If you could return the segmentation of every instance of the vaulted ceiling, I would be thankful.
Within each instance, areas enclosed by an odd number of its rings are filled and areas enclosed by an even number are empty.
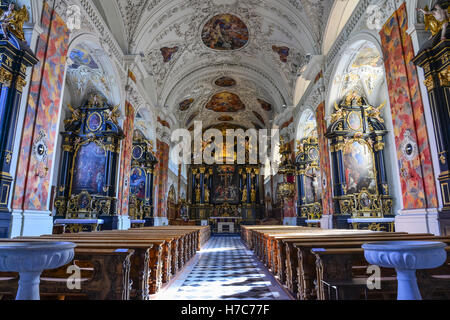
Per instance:
[[[202,120],[204,127],[225,122],[250,128],[256,126],[269,127],[275,116],[292,104],[296,81],[301,69],[308,61],[308,55],[321,55],[322,41],[333,1],[329,0],[93,0],[125,54],[140,56],[148,77],[140,80],[147,91],[153,105],[175,115],[181,127],[189,127],[194,120]],[[223,77],[228,81],[217,81]]]

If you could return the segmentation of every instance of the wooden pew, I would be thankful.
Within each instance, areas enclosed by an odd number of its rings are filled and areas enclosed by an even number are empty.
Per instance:
[[[150,295],[158,292],[162,284],[166,282],[193,257],[198,249],[209,239],[210,227],[187,227],[181,226],[176,228],[170,227],[154,227],[121,231],[108,231],[88,233],[49,235],[38,237],[23,237],[11,241],[53,241],[58,240],[75,242],[81,248],[88,248],[92,250],[103,250],[107,248],[126,248],[135,251],[130,273],[133,284],[131,292],[131,298],[148,299]]]
[[[323,282],[334,283],[341,283],[344,287],[340,295],[344,299],[358,299],[358,292],[353,288],[345,288],[345,284],[350,282],[355,278],[367,279],[367,275],[361,274],[361,270],[367,270],[369,264],[364,257],[364,250],[360,247],[368,241],[352,241],[354,242],[331,243],[323,243],[321,247],[309,249],[309,252],[315,256],[316,274],[316,280],[315,287],[318,300],[325,300],[327,297]],[[431,270],[418,270],[418,275],[419,285],[423,291],[424,299],[432,299],[433,293],[437,290],[444,290],[447,297],[450,297],[450,258],[449,256],[445,265],[439,268]],[[382,278],[388,278],[392,284],[396,285],[395,270],[391,269],[381,268],[382,272]],[[435,237],[432,241],[438,241],[450,244],[450,238],[446,237]],[[389,283],[384,284],[390,290]],[[450,252],[449,246],[446,252]]]
[[[94,235],[93,233],[87,233],[85,234],[75,234],[71,236],[63,235],[65,236],[43,236],[37,239],[60,240],[69,241],[77,243],[84,240],[93,243],[101,241],[116,243],[121,246],[127,246],[131,243],[138,243],[151,245],[155,246],[150,250],[149,267],[150,276],[149,287],[150,293],[153,294],[157,293],[160,289],[163,283],[167,283],[170,279],[172,274],[172,266],[173,262],[172,255],[172,251],[177,249],[174,242],[173,236],[149,235],[141,235],[114,233],[99,233]],[[29,238],[23,238],[23,240],[29,240]]]
[[[314,263],[311,264],[305,263],[305,267],[298,265],[299,261],[298,257],[296,253],[297,248],[294,247],[295,244],[299,245],[303,242],[312,242],[318,245],[322,242],[341,241],[350,241],[354,239],[364,239],[368,241],[376,241],[380,239],[384,239],[401,240],[410,238],[413,239],[431,239],[434,237],[430,235],[413,235],[389,233],[385,234],[372,233],[364,235],[352,236],[340,235],[332,236],[334,235],[312,238],[313,237],[279,238],[274,239],[277,244],[277,252],[274,256],[277,263],[276,272],[274,272],[281,282],[286,284],[287,288],[296,296],[298,292],[297,283],[297,271],[300,266],[304,275],[308,278],[315,273]],[[305,299],[304,295],[300,295],[301,299]],[[303,290],[300,294],[304,294]]]
[[[359,299],[359,293],[357,288],[345,288],[345,285],[355,279],[355,269],[366,269],[369,265],[364,257],[364,250],[360,248],[330,249],[316,248],[311,251],[316,256],[317,270],[317,295],[319,300],[326,300],[328,296],[323,284],[323,280],[329,283],[339,283],[344,286],[340,291],[340,299],[350,300]],[[447,261],[442,267],[430,270],[417,270],[417,276],[418,282],[422,297],[426,300],[436,299],[436,294],[439,294],[438,298],[448,300],[450,297],[450,248],[447,246]],[[378,294],[384,293],[385,295],[390,293],[393,299],[395,299],[396,289],[396,278],[394,269],[381,268],[382,277],[381,280],[382,289]],[[365,277],[360,277],[361,283],[363,286]],[[450,242],[446,241],[448,245]]]
[[[130,266],[134,251],[128,249],[124,250],[108,249],[90,249],[77,247],[75,250],[75,257],[72,262],[55,270],[44,271],[41,276],[40,291],[42,297],[51,296],[57,296],[59,300],[68,297],[74,297],[87,298],[91,300],[129,300],[130,296]],[[15,273],[13,274],[6,274],[0,278],[0,295],[7,295],[14,299],[17,294],[19,275]],[[70,276],[67,272],[68,268],[73,265],[79,266],[81,270],[80,289],[69,289],[67,284]]]

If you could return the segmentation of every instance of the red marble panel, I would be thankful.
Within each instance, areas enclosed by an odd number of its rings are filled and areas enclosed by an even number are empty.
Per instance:
[[[43,5],[43,13],[41,23],[43,31],[38,40],[36,54],[40,62],[33,69],[29,96],[23,98],[28,100],[24,122],[13,202],[13,209],[30,210],[49,210],[49,193],[51,186],[51,175],[58,131],[58,122],[60,114],[60,106],[69,39],[69,31],[63,19],[53,12],[53,2],[45,1]],[[48,149],[48,161],[41,164],[32,153],[32,147],[34,142],[40,134],[44,134]]]
[[[121,163],[120,172],[120,178],[118,198],[118,215],[128,215],[130,187],[131,161],[131,157],[133,144],[134,122],[135,118],[135,114],[133,106],[127,101],[125,106],[126,112],[126,117],[123,130],[126,138],[122,141],[121,158],[120,165]]]
[[[404,209],[435,208],[438,204],[436,187],[429,142],[424,113],[424,107],[418,80],[417,70],[412,61],[414,53],[411,37],[407,34],[408,24],[408,19],[405,3],[389,19],[380,32],[381,38],[392,114],[394,125],[394,132],[401,173],[401,183]],[[408,135],[418,146],[418,152],[415,158],[411,161],[406,158],[402,149],[402,143]]]

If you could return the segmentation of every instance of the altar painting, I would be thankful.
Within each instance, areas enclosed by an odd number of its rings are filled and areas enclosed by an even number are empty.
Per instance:
[[[377,192],[374,157],[367,143],[363,141],[354,141],[348,144],[347,143],[344,153],[344,166],[347,189],[347,194],[355,194],[359,193],[364,189],[365,189],[374,194]]]
[[[130,182],[130,190],[131,194],[136,196],[137,198],[141,199],[145,199],[145,191],[146,177],[145,170],[141,168],[133,168],[131,173]]]
[[[214,182],[213,191],[214,189],[213,198],[213,202],[217,204],[226,203],[239,203],[239,193],[237,177],[234,166],[220,166],[215,171]]]
[[[104,194],[103,190],[105,183],[106,155],[105,150],[94,142],[80,147],[75,159],[73,175],[72,194],[78,194],[83,191],[87,191],[91,194]]]

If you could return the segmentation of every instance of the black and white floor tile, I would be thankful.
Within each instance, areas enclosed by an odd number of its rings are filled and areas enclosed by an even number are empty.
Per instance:
[[[177,279],[154,299],[167,300],[289,300],[290,298],[269,273],[262,264],[258,262],[252,252],[246,248],[239,237],[212,237],[206,246],[197,255]]]

